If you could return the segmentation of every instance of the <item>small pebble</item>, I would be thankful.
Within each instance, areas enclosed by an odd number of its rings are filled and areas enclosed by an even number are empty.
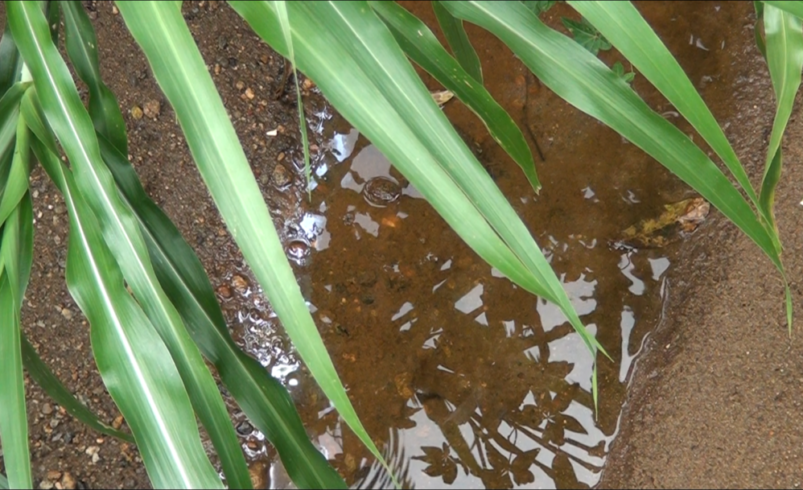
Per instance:
[[[274,168],[271,175],[271,179],[274,185],[279,188],[283,188],[290,184],[292,180],[290,173],[283,165],[277,164]]]
[[[236,426],[236,429],[237,433],[243,436],[247,436],[248,435],[253,431],[253,427],[251,425],[248,421],[243,421]]]
[[[255,95],[252,89],[250,87],[245,90],[245,95],[248,99],[252,99],[256,96]]]
[[[232,285],[239,294],[243,295],[247,292],[248,288],[248,283],[243,277],[235,274],[232,278]]]
[[[150,100],[144,104],[143,113],[148,117],[152,119],[156,119],[160,114],[161,106],[159,101],[154,100]]]
[[[46,478],[51,481],[55,481],[59,480],[62,476],[61,472],[57,470],[49,470],[46,474]]]
[[[112,427],[117,430],[119,430],[124,420],[124,419],[122,415],[118,415],[113,421],[112,423]]]
[[[50,490],[54,488],[54,483],[47,480],[42,480],[42,481],[39,486],[39,489],[44,490]]]
[[[226,299],[230,298],[232,294],[230,288],[225,285],[221,285],[217,290],[218,294],[223,298]]]
[[[143,116],[143,111],[140,107],[135,105],[131,109],[131,114],[134,119],[137,120],[141,119]]]
[[[237,81],[235,84],[236,89],[239,90],[243,90],[244,86],[245,87],[243,82],[241,81]]]
[[[48,403],[44,403],[46,404],[43,404],[41,409],[41,413],[45,415],[50,415],[53,411],[53,406]]]
[[[63,489],[68,490],[74,490],[76,487],[76,481],[69,472],[65,472],[61,480],[61,485]]]
[[[73,318],[73,314],[72,311],[67,308],[63,308],[61,311],[62,316],[68,320],[70,320]]]

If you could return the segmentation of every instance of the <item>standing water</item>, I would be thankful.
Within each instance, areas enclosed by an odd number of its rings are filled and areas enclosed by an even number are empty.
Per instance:
[[[666,274],[678,256],[679,241],[654,250],[612,247],[630,225],[659,216],[666,205],[696,196],[650,157],[603,125],[575,110],[542,86],[500,42],[480,29],[466,26],[483,64],[486,86],[518,123],[533,149],[543,190],[536,196],[517,167],[488,135],[484,127],[459,100],[450,101],[443,110],[530,230],[563,283],[581,319],[614,359],[599,358],[600,405],[596,415],[591,394],[592,357],[557,307],[516,287],[474,254],[379,151],[327,107],[314,109],[310,123],[314,132],[312,199],[307,201],[301,151],[289,152],[264,184],[265,194],[315,321],[360,418],[405,487],[591,487],[597,483],[617,427],[635,361],[649,333],[663,317],[662,305],[671,288]],[[311,437],[349,482],[360,487],[392,486],[389,479],[336,414],[282,334],[275,314],[242,269],[229,278],[232,286],[220,294],[237,340],[290,389]],[[674,3],[637,5],[690,76],[721,122],[730,117],[729,101],[745,82],[746,68],[739,63],[751,40],[750,4]],[[261,434],[239,424],[253,465],[268,470],[272,488],[289,484],[278,459]],[[669,104],[638,73],[632,86],[655,109],[699,142]],[[405,5],[431,26],[436,25],[428,3]],[[545,16],[553,27],[571,10],[559,4]],[[610,65],[622,58],[610,51],[599,56]],[[424,74],[429,89],[442,88]]]

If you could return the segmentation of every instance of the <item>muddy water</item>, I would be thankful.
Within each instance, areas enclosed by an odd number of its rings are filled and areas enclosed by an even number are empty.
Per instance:
[[[613,358],[599,360],[600,405],[596,417],[591,396],[592,357],[556,307],[516,287],[473,254],[378,150],[324,105],[308,108],[313,138],[314,179],[311,200],[306,200],[300,151],[286,153],[263,186],[313,316],[361,419],[407,487],[567,487],[595,485],[614,437],[633,364],[648,333],[661,320],[663,299],[668,295],[667,273],[676,257],[677,245],[661,249],[621,251],[609,245],[626,228],[644,218],[658,216],[663,205],[695,195],[660,166],[608,128],[576,111],[539,84],[498,40],[469,25],[469,34],[482,59],[487,87],[525,131],[535,154],[544,189],[536,196],[514,163],[499,149],[476,118],[458,101],[449,102],[443,109],[536,238],[560,278],[581,318]],[[304,369],[246,269],[234,268],[228,280],[232,287],[218,291],[238,341],[290,388],[311,436],[351,483],[363,487],[390,486],[389,480],[338,417]],[[735,69],[744,37],[749,35],[749,4],[671,3],[638,6],[698,86],[720,121],[729,119],[727,100],[738,82]],[[284,487],[288,482],[274,453],[244,421],[238,427],[254,466],[269,473],[271,487]],[[691,131],[638,74],[633,87],[655,108],[691,135]],[[431,26],[436,25],[428,5],[407,5]],[[546,15],[553,27],[569,10],[560,5]],[[600,56],[609,64],[620,58],[611,51]],[[430,90],[440,89],[435,81],[423,76]]]

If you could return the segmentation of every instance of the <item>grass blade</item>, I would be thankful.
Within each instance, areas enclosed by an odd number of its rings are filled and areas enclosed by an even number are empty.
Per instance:
[[[172,358],[152,324],[125,288],[122,274],[103,238],[94,213],[80,194],[71,172],[37,139],[32,145],[37,158],[62,192],[70,216],[70,236],[67,261],[67,286],[90,323],[90,334],[97,365],[106,386],[131,428],[152,482],[156,488],[223,488],[220,480],[206,457],[189,400]]]
[[[285,2],[281,0],[276,2],[276,7],[284,39],[289,49],[289,61],[292,67],[297,103],[297,110],[299,118],[299,130],[301,134],[304,159],[305,179],[306,179],[308,196],[311,200],[312,185],[311,184],[311,171],[309,145],[307,130],[302,100],[300,91],[291,38],[289,16],[287,11]]]
[[[121,153],[128,155],[127,139],[123,117],[115,96],[101,79],[98,60],[96,36],[90,20],[79,2],[69,1],[62,1],[65,23],[67,53],[79,77],[87,84],[90,93],[89,102],[89,112],[96,130],[114,144]]]
[[[446,40],[460,66],[477,82],[481,85],[483,84],[482,70],[480,61],[465,31],[462,20],[456,18],[451,15],[447,9],[442,6],[440,1],[434,0],[431,3],[433,10]]]
[[[31,69],[44,112],[73,166],[78,187],[98,218],[104,239],[115,257],[125,279],[133,291],[143,310],[163,339],[173,358],[195,409],[215,446],[230,484],[237,487],[251,486],[246,464],[230,419],[213,378],[204,363],[200,353],[187,332],[178,313],[163,291],[153,270],[144,240],[132,212],[119,197],[113,178],[103,163],[90,117],[81,103],[66,66],[47,37],[37,35],[38,23],[45,19],[35,17],[36,11],[31,8],[25,11],[25,29],[26,43],[19,42],[20,48]],[[113,108],[117,108],[114,98],[109,91],[107,99]],[[86,70],[91,63],[80,63]],[[100,113],[97,119],[106,117],[107,113]]]
[[[30,156],[29,137],[30,133],[26,125],[24,118],[18,118],[18,125],[13,158],[7,177],[4,176],[5,184],[2,189],[0,200],[0,224],[4,223],[28,190],[28,180],[31,168]]]
[[[743,167],[719,125],[690,80],[673,56],[640,14],[630,2],[603,2],[597,1],[579,2],[571,0],[567,2],[594,25],[616,49],[620,51],[634,67],[664,95],[705,140],[723,161],[729,170],[758,209],[758,198]]]
[[[709,158],[685,135],[674,126],[649,108],[636,93],[602,62],[565,36],[547,27],[523,5],[518,3],[499,3],[470,1],[446,4],[453,14],[488,29],[512,49],[543,83],[569,103],[606,124],[648,153],[707,199],[749,236],[767,255],[781,272],[783,268],[773,237],[763,226],[739,192]]]
[[[426,25],[405,9],[394,2],[380,2],[372,1],[368,3],[385,23],[405,53],[417,64],[426,70],[446,88],[452,92],[483,121],[492,137],[519,165],[536,193],[542,187],[537,177],[532,154],[521,131],[509,115],[493,98],[481,83],[476,82],[446,51]]]
[[[781,140],[792,112],[795,98],[801,83],[801,70],[803,70],[803,32],[800,19],[771,5],[766,5],[763,14],[764,29],[766,40],[766,58],[776,98],[777,107],[768,148],[766,165],[759,198],[761,206],[770,220],[772,228],[777,232],[773,209],[775,189],[780,178],[782,165]]]
[[[55,402],[66,410],[71,415],[89,427],[103,434],[123,440],[134,444],[134,438],[129,434],[119,431],[104,423],[95,414],[79,401],[73,395],[41,359],[34,348],[23,333],[22,340],[22,359],[25,369],[31,377]]]
[[[285,255],[258,187],[214,85],[187,27],[180,15],[168,5],[152,2],[117,2],[130,31],[143,50],[163,91],[174,108],[200,172],[230,230],[305,362],[317,379],[341,394],[336,402],[340,411],[351,407],[306,306]]]
[[[137,215],[153,261],[156,274],[166,293],[181,315],[190,333],[206,358],[214,364],[223,383],[255,426],[264,433],[286,461],[286,468],[292,479],[302,487],[324,486],[330,488],[343,488],[345,484],[309,440],[300,418],[285,388],[269,374],[263,366],[240,350],[232,340],[208,278],[196,254],[162,210],[147,196],[131,163],[100,135],[99,142],[102,156],[113,175],[122,195]]]

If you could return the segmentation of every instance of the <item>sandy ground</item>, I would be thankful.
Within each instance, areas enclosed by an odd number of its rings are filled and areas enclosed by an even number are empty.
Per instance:
[[[640,359],[622,418],[621,430],[606,464],[600,487],[699,488],[757,488],[770,487],[798,488],[803,480],[803,407],[803,339],[801,335],[801,278],[803,274],[803,165],[803,122],[798,99],[783,145],[785,167],[777,193],[776,215],[784,250],[783,259],[791,285],[796,317],[791,338],[787,330],[780,275],[755,244],[719,214],[687,249],[670,283],[672,290],[662,323],[652,337],[647,354]],[[740,142],[739,157],[747,163],[754,182],[761,176],[768,132],[771,126],[774,103],[767,90],[762,100],[737,100],[748,127],[735,128],[729,139]],[[754,82],[768,89],[767,73],[762,65]]]

